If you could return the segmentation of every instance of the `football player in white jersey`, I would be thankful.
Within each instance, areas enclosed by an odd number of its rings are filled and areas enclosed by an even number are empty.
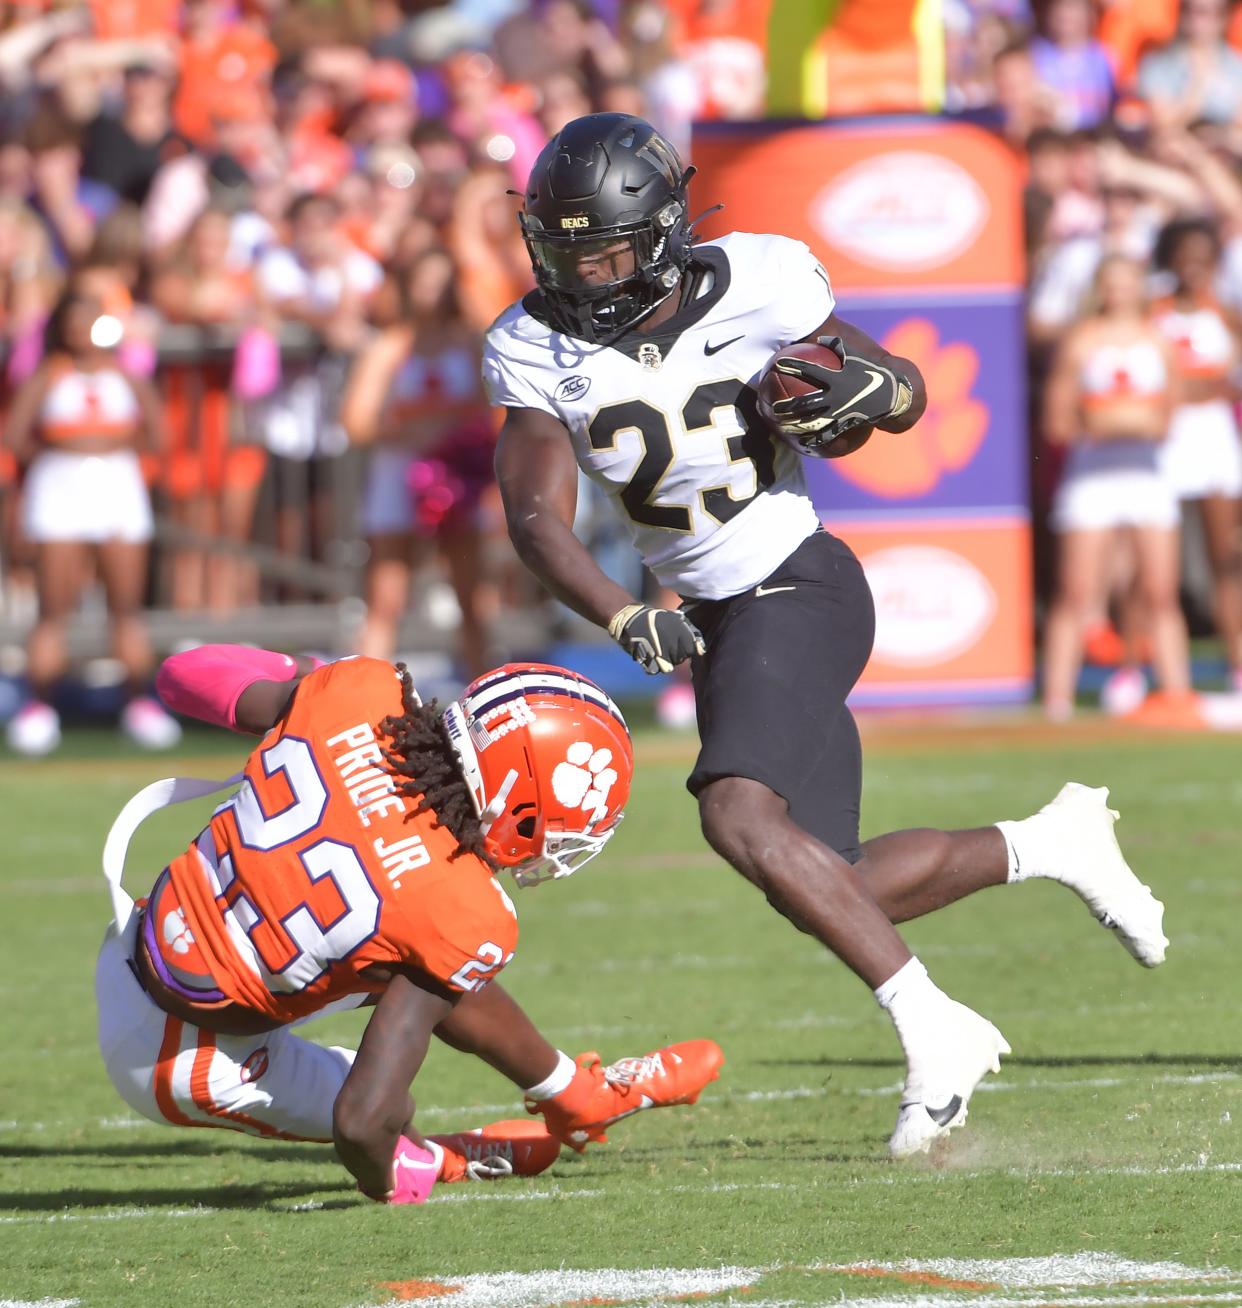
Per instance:
[[[691,658],[702,750],[688,783],[708,842],[798,928],[815,936],[866,982],[893,1020],[907,1059],[907,1079],[889,1149],[896,1157],[918,1152],[962,1121],[974,1086],[1009,1047],[993,1024],[940,991],[893,927],[987,886],[1044,875],[1069,884],[1140,962],[1153,967],[1164,958],[1163,907],[1133,875],[1116,844],[1106,791],[1070,783],[1035,817],[966,831],[910,830],[858,842],[862,751],[846,697],[866,664],[874,635],[874,608],[866,580],[851,550],[824,529],[807,494],[797,445],[866,430],[902,433],[922,415],[927,397],[918,370],[836,316],[828,276],[805,244],[779,236],[736,233],[695,246],[685,193],[692,172],[644,119],[599,113],[569,122],[542,151],[528,180],[520,219],[538,288],[500,316],[487,335],[483,374],[492,402],[507,409],[495,463],[513,543],[526,564],[558,598],[605,629],[652,674]],[[678,610],[648,607],[604,575],[572,532],[579,467],[609,495],[654,577],[685,600]],[[817,391],[783,405],[790,442],[775,441],[757,417],[755,385],[770,356],[783,345],[840,337],[841,372],[807,372]]]

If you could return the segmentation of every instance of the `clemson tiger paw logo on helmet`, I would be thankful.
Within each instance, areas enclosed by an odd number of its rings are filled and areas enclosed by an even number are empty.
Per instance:
[[[609,765],[612,761],[612,751],[607,748],[594,749],[589,741],[581,740],[568,745],[566,761],[557,764],[553,771],[552,784],[555,796],[560,803],[569,808],[579,808],[600,813],[605,809],[609,792],[618,778],[618,772]]]

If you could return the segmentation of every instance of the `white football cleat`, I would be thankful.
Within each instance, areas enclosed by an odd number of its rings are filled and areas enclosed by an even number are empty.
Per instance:
[[[895,1127],[889,1142],[890,1156],[900,1159],[928,1151],[932,1143],[966,1121],[968,1101],[980,1080],[989,1072],[1000,1072],[1000,1057],[1011,1052],[1008,1042],[992,1023],[964,1005],[951,1000],[939,1023],[927,1028],[914,1057],[908,1052],[908,1072]]]
[[[1108,787],[1094,788],[1068,781],[1054,799],[1039,811],[1060,827],[1055,863],[1047,873],[1076,892],[1099,922],[1114,933],[1129,953],[1143,966],[1151,968],[1163,963],[1169,942],[1162,929],[1164,906],[1131,871],[1119,847],[1113,828],[1120,814],[1107,806]]]

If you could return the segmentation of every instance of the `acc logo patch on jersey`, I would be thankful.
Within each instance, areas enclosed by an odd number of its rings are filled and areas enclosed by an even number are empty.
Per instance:
[[[591,382],[590,378],[580,375],[573,375],[560,382],[554,393],[554,400],[561,402],[572,402],[581,398],[586,395],[590,388]]]

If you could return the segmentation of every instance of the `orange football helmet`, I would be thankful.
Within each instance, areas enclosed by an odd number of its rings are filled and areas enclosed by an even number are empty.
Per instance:
[[[569,875],[601,850],[619,823],[629,792],[633,769],[632,742],[622,714],[610,697],[592,681],[566,668],[533,663],[508,664],[476,679],[444,711],[444,723],[484,829],[486,853],[500,866],[510,869],[521,886]]]

